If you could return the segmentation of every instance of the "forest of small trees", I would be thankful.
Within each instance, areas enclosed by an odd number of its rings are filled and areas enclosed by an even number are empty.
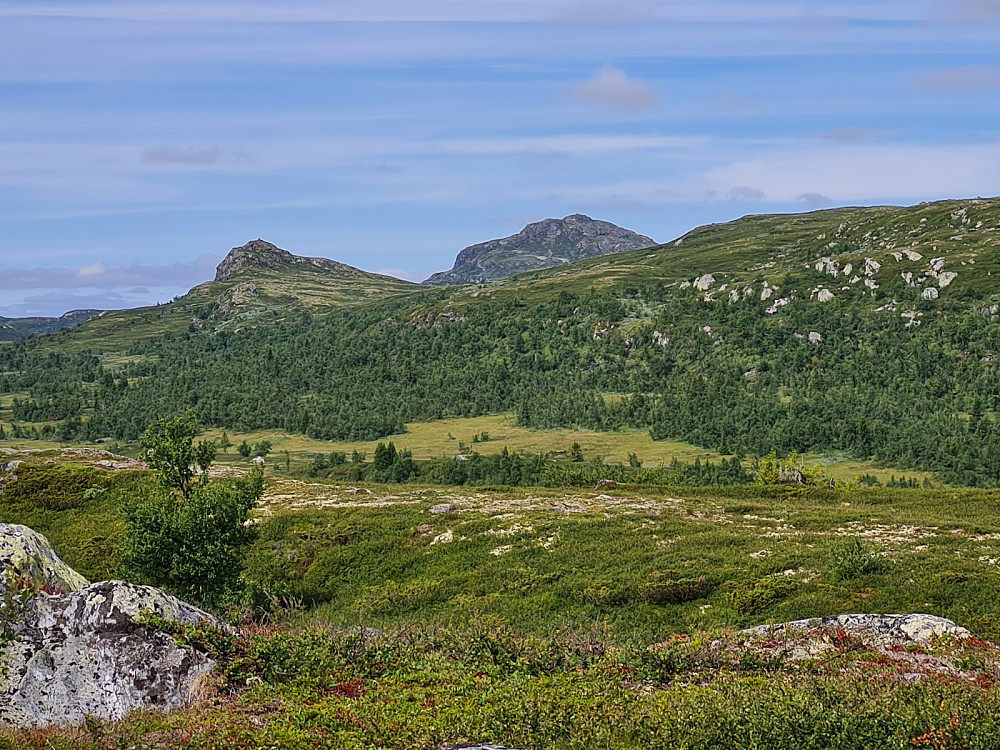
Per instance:
[[[876,312],[868,305],[798,303],[767,316],[764,303],[752,299],[734,305],[654,287],[613,293],[561,294],[544,302],[482,298],[445,312],[444,300],[414,313],[399,302],[232,332],[169,335],[137,343],[130,353],[137,362],[111,371],[96,356],[43,354],[41,338],[0,348],[0,393],[14,394],[14,423],[47,423],[46,427],[14,425],[25,437],[46,430],[64,440],[137,439],[152,418],[191,410],[201,423],[239,431],[278,429],[328,440],[373,440],[401,432],[405,422],[513,411],[521,425],[540,428],[577,426],[594,430],[647,429],[655,439],[675,438],[730,454],[786,454],[792,451],[836,451],[891,463],[903,469],[936,471],[948,482],[977,486],[1000,486],[1000,434],[994,416],[1000,409],[1000,325],[982,317],[975,300],[941,302],[914,327],[896,312]],[[822,343],[810,343],[809,331],[821,332]]]

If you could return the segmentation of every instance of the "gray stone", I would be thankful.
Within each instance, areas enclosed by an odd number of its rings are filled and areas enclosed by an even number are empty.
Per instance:
[[[435,505],[428,509],[428,512],[432,514],[443,514],[448,513],[454,510],[454,506],[447,503]]]
[[[88,581],[67,565],[58,557],[46,538],[26,526],[10,524],[0,524],[0,579],[0,597],[7,592],[8,580],[19,579],[25,585],[53,594],[68,593],[88,586]]]
[[[836,616],[805,619],[774,625],[763,625],[741,631],[748,634],[764,635],[792,630],[842,630],[849,634],[871,637],[876,640],[888,640],[901,642],[928,643],[936,637],[947,636],[966,638],[970,635],[968,631],[949,620],[928,614],[846,614]]]
[[[19,588],[2,612],[3,646],[0,651],[0,725],[25,727],[80,724],[87,716],[115,720],[139,708],[167,710],[186,705],[194,690],[215,665],[209,656],[190,646],[179,645],[171,635],[157,628],[150,617],[189,625],[202,621],[223,628],[211,615],[157,589],[116,580],[90,584],[60,560],[44,537],[24,527],[0,525],[0,548],[8,550],[0,560],[6,580],[21,579]]]

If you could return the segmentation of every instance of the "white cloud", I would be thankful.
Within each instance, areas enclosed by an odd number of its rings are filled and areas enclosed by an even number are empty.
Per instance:
[[[571,91],[573,98],[600,109],[627,111],[639,111],[651,109],[656,103],[658,98],[655,91],[643,81],[628,77],[625,71],[606,65],[590,79],[573,87]]]

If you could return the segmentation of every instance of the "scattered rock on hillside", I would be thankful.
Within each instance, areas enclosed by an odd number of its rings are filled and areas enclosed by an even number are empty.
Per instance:
[[[455,508],[450,504],[445,503],[439,504],[433,506],[428,509],[428,512],[432,514],[443,514],[451,512]]]
[[[947,636],[966,638],[970,635],[967,630],[944,618],[925,614],[900,615],[896,614],[845,614],[836,616],[805,619],[774,625],[762,625],[742,631],[743,633],[760,635],[782,633],[790,631],[842,630],[847,633],[880,642],[905,642],[925,644],[938,637]]]
[[[142,621],[150,616],[188,625],[203,621],[219,626],[212,616],[155,588],[114,581],[91,584],[60,560],[45,538],[24,526],[0,524],[0,572],[6,580],[17,581],[17,590],[10,592],[10,603],[0,615],[5,636],[0,654],[4,673],[0,681],[0,725],[27,727],[82,723],[87,716],[115,720],[138,708],[167,710],[185,705],[198,682],[215,666],[207,655],[192,647],[179,645],[172,636]]]

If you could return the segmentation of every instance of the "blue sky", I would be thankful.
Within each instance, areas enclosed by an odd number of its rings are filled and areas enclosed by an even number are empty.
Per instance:
[[[80,307],[117,308],[164,301],[207,279],[229,248],[259,236],[300,255],[327,256],[359,267],[417,280],[450,266],[463,246],[515,232],[529,221],[579,212],[620,224],[665,242],[698,225],[754,213],[1000,194],[1000,0],[821,2],[703,0],[689,3],[582,0],[413,0],[226,2],[0,0],[0,316],[52,315]]]

